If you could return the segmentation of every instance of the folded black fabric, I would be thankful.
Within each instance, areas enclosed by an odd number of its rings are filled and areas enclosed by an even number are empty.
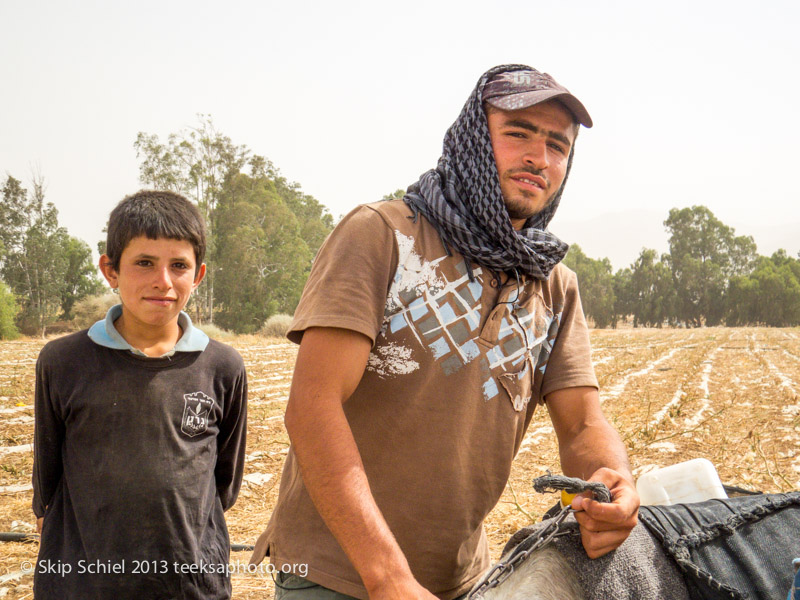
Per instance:
[[[785,597],[792,584],[792,559],[800,553],[800,491],[782,494],[766,494],[668,506],[644,506],[640,508],[639,520],[663,546],[683,572],[690,595],[693,600],[747,599],[779,599]]]

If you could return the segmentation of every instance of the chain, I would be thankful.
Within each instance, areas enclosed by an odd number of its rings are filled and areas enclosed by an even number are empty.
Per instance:
[[[470,593],[467,599],[480,598],[483,593],[499,585],[513,574],[516,567],[523,563],[532,552],[547,545],[555,538],[566,533],[560,530],[560,526],[570,512],[572,512],[571,505],[566,505],[560,512],[535,534],[531,535],[513,549],[510,555],[505,561],[501,561],[491,569],[479,586]]]

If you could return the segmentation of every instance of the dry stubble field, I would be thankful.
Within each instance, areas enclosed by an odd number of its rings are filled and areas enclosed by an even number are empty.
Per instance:
[[[800,329],[714,328],[687,330],[598,330],[592,331],[593,359],[602,390],[603,408],[626,442],[636,477],[648,470],[697,457],[706,457],[716,464],[723,482],[772,493],[800,488]],[[236,506],[227,514],[232,542],[252,544],[264,526],[277,496],[277,486],[289,439],[281,423],[296,353],[296,347],[283,341],[241,337],[232,343],[246,360],[250,382],[248,452],[244,486]],[[30,510],[33,427],[34,365],[42,340],[0,342],[0,531],[32,531],[34,519]],[[557,450],[546,411],[540,411],[533,421],[518,456],[505,495],[486,521],[495,558],[510,534],[539,517],[555,499],[532,492],[530,480],[548,470],[559,471]],[[36,543],[0,543],[0,598],[32,599],[32,576],[20,570],[24,561],[35,561]],[[272,598],[272,584],[267,576],[242,573],[233,576],[234,599]],[[246,563],[249,553],[236,552],[230,559]]]

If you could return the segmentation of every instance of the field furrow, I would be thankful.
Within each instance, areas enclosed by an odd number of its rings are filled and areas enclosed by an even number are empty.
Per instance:
[[[640,329],[596,330],[592,332],[593,360],[600,385],[604,412],[620,433],[628,449],[634,474],[697,457],[707,457],[716,465],[724,483],[770,492],[800,489],[800,339],[797,329],[747,328],[743,329],[710,328],[706,329]],[[229,341],[243,355],[249,376],[249,423],[245,478],[239,500],[227,515],[231,541],[252,544],[265,526],[277,497],[281,471],[290,444],[283,422],[297,349],[295,345],[251,336]],[[43,343],[39,340],[0,342],[0,531],[32,531],[34,520],[30,510],[33,427],[34,362]],[[535,494],[530,481],[548,470],[560,472],[557,446],[546,408],[536,412],[513,465],[509,486],[485,524],[495,558],[514,531],[536,519],[557,500],[555,496]],[[36,559],[37,544],[2,543],[0,555],[0,597],[14,599],[31,598],[31,576],[19,570],[23,561]],[[272,598],[272,582],[265,574],[239,572],[233,575],[234,599]],[[250,554],[245,551],[231,554],[232,564],[245,564]]]

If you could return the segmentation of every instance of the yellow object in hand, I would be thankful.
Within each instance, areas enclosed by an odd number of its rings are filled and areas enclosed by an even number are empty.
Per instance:
[[[563,490],[561,492],[561,504],[562,508],[570,505],[577,494],[569,493]]]

